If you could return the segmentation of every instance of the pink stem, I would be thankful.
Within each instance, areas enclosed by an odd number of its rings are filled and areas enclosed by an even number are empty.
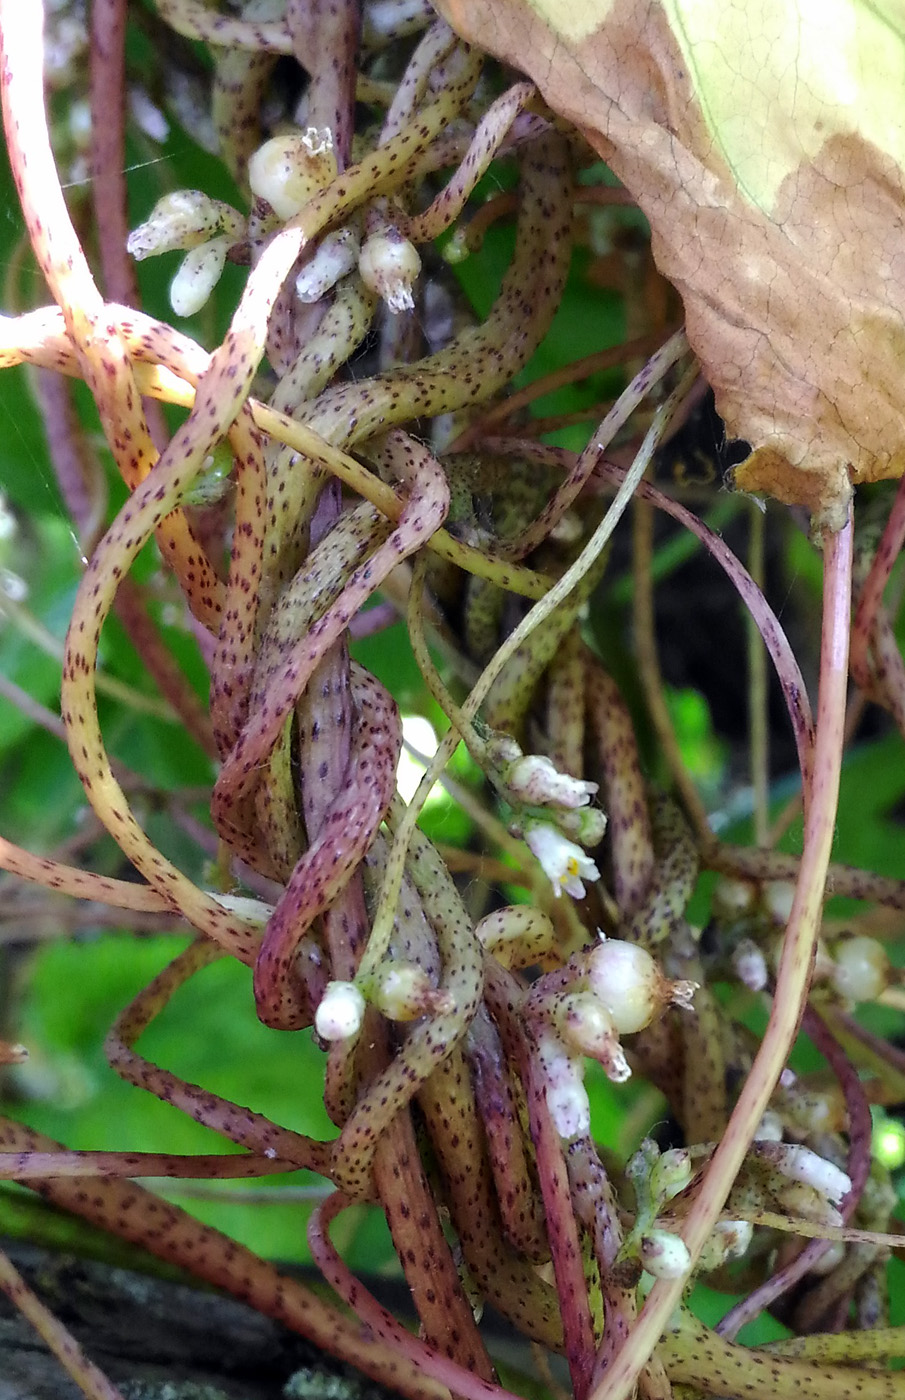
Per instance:
[[[837,811],[845,719],[851,598],[852,552],[852,518],[839,533],[826,535],[824,547],[824,597],[819,702],[810,795],[805,814],[804,849],[783,948],[770,1018],[758,1052],[723,1137],[716,1150],[682,1232],[692,1260],[697,1259],[725,1203],[794,1042],[806,1000],[820,922]],[[648,1297],[639,1319],[601,1384],[594,1389],[591,1400],[626,1400],[641,1370],[653,1352],[682,1293],[683,1280],[658,1280]]]
[[[244,1179],[299,1170],[298,1163],[251,1154],[175,1154],[144,1152],[86,1151],[26,1152],[0,1154],[0,1180],[24,1181],[62,1177],[155,1177],[179,1179]]]
[[[566,1353],[576,1400],[583,1400],[591,1380],[596,1349],[579,1233],[571,1201],[570,1189],[562,1142],[552,1123],[547,1107],[545,1089],[533,1055],[526,1044],[526,1087],[532,1139],[535,1147],[538,1177],[545,1208],[546,1223],[562,1317]]]
[[[346,885],[371,844],[395,792],[395,771],[402,740],[396,706],[381,684],[360,668],[356,668],[355,694],[357,718],[345,781],[329,806],[317,835],[295,868],[284,893],[268,923],[253,975],[257,1015],[265,1024],[280,1029],[297,1029],[311,1023],[313,1008],[297,973],[297,945],[316,916],[325,910]]]
[[[354,1276],[344,1263],[330,1241],[328,1231],[330,1223],[352,1203],[338,1190],[316,1207],[309,1218],[308,1241],[315,1262],[328,1282],[373,1334],[386,1345],[398,1350],[428,1376],[448,1386],[453,1394],[469,1400],[519,1400],[509,1392],[483,1379],[446,1357],[432,1350],[403,1327]]]

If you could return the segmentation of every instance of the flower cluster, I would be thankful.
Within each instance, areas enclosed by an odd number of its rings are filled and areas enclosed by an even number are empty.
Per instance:
[[[511,828],[523,837],[550,880],[557,898],[564,892],[579,899],[585,896],[585,883],[599,880],[600,873],[594,861],[582,848],[598,846],[606,830],[607,818],[602,811],[589,805],[598,790],[598,784],[575,778],[559,771],[548,757],[536,754],[524,755],[516,742],[507,736],[499,736],[491,746],[491,753],[500,764],[495,780],[501,792],[517,813]]]

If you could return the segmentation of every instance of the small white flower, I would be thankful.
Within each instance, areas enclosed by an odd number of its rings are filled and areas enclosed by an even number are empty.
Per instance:
[[[365,999],[354,983],[343,981],[331,981],[327,985],[324,995],[317,1009],[315,1019],[315,1030],[323,1040],[334,1041],[345,1039],[357,1033],[361,1026],[365,1008]]]
[[[577,779],[558,771],[550,759],[545,756],[531,754],[517,758],[509,768],[506,779],[510,791],[522,801],[534,805],[545,805],[552,804],[573,809],[587,806],[598,790],[598,784]]]
[[[553,824],[537,821],[526,824],[524,835],[527,844],[540,863],[553,886],[554,893],[558,898],[564,891],[575,898],[583,898],[585,893],[584,880],[595,881],[599,879],[599,871],[594,862],[578,845],[567,839]]]

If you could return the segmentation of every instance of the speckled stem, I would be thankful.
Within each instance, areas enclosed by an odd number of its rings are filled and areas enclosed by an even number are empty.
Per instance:
[[[680,1328],[669,1327],[660,1345],[660,1352],[671,1380],[691,1384],[708,1394],[719,1396],[742,1394],[754,1400],[900,1400],[905,1393],[905,1380],[900,1372],[887,1372],[790,1359],[726,1341],[709,1330],[683,1308]]]
[[[364,563],[375,548],[383,544],[391,532],[391,524],[369,503],[365,502],[342,514],[326,535],[311,550],[302,568],[285,590],[270,617],[256,653],[254,675],[250,698],[252,711],[257,711],[264,702],[291,648],[336,601],[345,589],[356,566]]]
[[[709,869],[755,881],[778,881],[795,882],[800,868],[800,857],[787,853],[719,844],[702,855],[702,863]],[[898,909],[905,909],[905,882],[839,863],[830,863],[827,874],[827,895],[850,898]]]
[[[177,32],[188,38],[202,41],[224,49],[237,48],[258,51],[288,54],[293,52],[292,40],[286,20],[264,21],[246,20],[222,15],[212,11],[202,0],[155,0],[156,7],[161,17]]]
[[[305,995],[296,956],[299,942],[316,916],[324,911],[348,882],[372,842],[395,791],[395,770],[402,741],[397,708],[382,685],[361,668],[353,668],[353,695],[356,717],[345,780],[326,810],[318,832],[299,861],[269,921],[253,972],[256,1014],[266,1024],[279,1029],[296,1029],[311,1023],[313,1012],[310,997]]]
[[[587,704],[603,788],[602,803],[609,816],[608,835],[612,849],[613,889],[622,919],[631,917],[642,905],[654,878],[655,859],[646,787],[642,773],[633,723],[627,706],[616,684],[595,659],[588,657],[586,665]]]
[[[253,50],[230,47],[215,50],[214,67],[211,95],[211,118],[218,138],[220,154],[238,186],[247,192],[248,159],[263,141],[260,115],[277,55],[273,49]]]
[[[458,1047],[443,1061],[438,1047],[435,1052],[438,1063],[419,1091],[419,1102],[446,1185],[452,1217],[470,1273],[482,1295],[529,1337],[557,1350],[562,1346],[562,1330],[554,1293],[533,1268],[503,1237],[498,1204],[486,1152],[483,1130],[464,1053]],[[482,986],[483,961],[477,940],[451,877],[429,841],[417,830],[413,839],[409,866],[427,915],[435,931],[448,981],[454,968],[456,981],[465,986],[456,995],[459,1006],[469,992],[465,976],[478,975],[478,997]],[[472,949],[477,947],[480,972],[459,966]],[[397,804],[393,823],[401,818],[401,804]]]
[[[144,912],[166,912],[173,908],[172,902],[153,887],[89,872],[25,850],[0,836],[0,868],[62,895],[99,902],[115,908]]]
[[[547,741],[546,752],[558,771],[580,779],[584,773],[584,754],[586,703],[586,667],[591,657],[577,627],[573,627],[566,635],[560,648],[551,661],[547,676],[546,725]]]
[[[493,1369],[480,1335],[472,1305],[466,1295],[427,1180],[410,1115],[403,1112],[396,1117],[377,1147],[373,1167],[376,1189],[421,1325],[421,1339],[434,1351],[451,1358],[486,1381],[493,1380]]]
[[[400,1352],[428,1376],[450,1387],[453,1393],[469,1400],[519,1400],[516,1396],[431,1348],[402,1327],[377,1301],[345,1265],[329,1239],[329,1224],[352,1203],[342,1192],[336,1192],[316,1207],[309,1218],[308,1241],[315,1261],[329,1283],[377,1338]]]
[[[451,412],[495,394],[522,368],[541,340],[557,307],[568,268],[570,223],[563,216],[571,188],[564,147],[559,137],[548,137],[529,148],[521,158],[522,194],[515,255],[490,313],[481,325],[467,329],[442,351],[364,382],[341,385],[322,394],[306,416],[306,431],[346,450],[394,424]],[[290,478],[282,497],[280,516],[272,525],[282,536],[292,529],[300,509],[291,492],[303,490],[304,483],[295,486]],[[506,588],[505,569],[497,576]],[[279,552],[284,546],[279,538],[275,546]]]
[[[531,83],[521,83],[513,86],[489,107],[476,127],[469,149],[452,178],[443,190],[421,214],[400,220],[399,230],[415,244],[432,242],[453,223],[462,211],[476,184],[485,173],[517,114],[536,94]]]
[[[25,7],[6,0],[0,12],[0,49],[3,72],[3,108],[10,162],[35,255],[45,279],[61,309],[85,379],[95,399],[103,427],[121,475],[132,489],[145,478],[156,457],[128,355],[94,282],[65,203],[51,148],[43,101],[42,44],[43,7],[38,1]],[[184,593],[198,619],[207,624],[215,620],[219,601],[217,577],[180,513],[159,524],[158,542],[165,558],[178,575]]]
[[[889,625],[883,605],[883,595],[893,567],[905,543],[905,478],[900,483],[889,516],[866,578],[859,592],[853,623],[850,663],[853,677],[860,688],[870,694],[874,678],[869,653],[875,628],[884,621]]]
[[[574,1214],[590,1240],[599,1271],[604,1313],[604,1331],[594,1362],[592,1384],[597,1384],[609,1365],[612,1357],[627,1337],[636,1315],[635,1289],[621,1287],[612,1275],[613,1266],[623,1242],[623,1232],[618,1199],[601,1162],[594,1142],[589,1138],[578,1138],[565,1150]]]
[[[441,877],[442,866],[437,857],[431,855],[426,842],[413,844],[410,866],[426,915],[436,931],[443,965],[442,989],[450,994],[455,1009],[418,1022],[389,1067],[368,1088],[365,1098],[355,1107],[337,1142],[332,1178],[351,1196],[360,1196],[367,1183],[376,1143],[383,1129],[437,1071],[465,1033],[480,1003],[482,983],[482,955],[474,931],[461,906],[449,876]],[[387,820],[392,829],[400,820],[400,804],[397,798]],[[435,888],[431,889],[425,884],[424,867],[429,867]]]
[[[189,1269],[196,1276],[237,1297],[370,1376],[410,1400],[450,1400],[449,1391],[426,1377],[396,1352],[374,1341],[360,1325],[334,1309],[302,1284],[279,1274],[274,1267],[232,1240],[132,1182],[97,1180],[85,1183],[62,1179],[33,1184],[44,1198],[118,1236],[141,1246],[157,1257]],[[0,1146],[5,1149],[51,1151],[59,1144],[8,1119],[0,1119]]]
[[[406,67],[404,74],[395,88],[393,99],[388,109],[381,133],[380,144],[384,144],[411,122],[424,99],[432,76],[454,51],[462,52],[457,36],[444,20],[434,18],[434,22],[423,35]],[[473,62],[480,63],[476,56]]]
[[[214,792],[211,811],[219,830],[228,829],[233,808],[239,806],[255,788],[257,768],[276,740],[286,718],[329,646],[343,633],[353,615],[394,567],[431,537],[445,516],[448,504],[448,488],[443,473],[427,452],[410,441],[409,501],[395,529],[367,561],[356,569],[339,598],[288,651],[279,670],[274,675],[265,696],[253,712],[233,751],[223,765]]]
[[[472,1073],[476,1107],[484,1127],[491,1170],[494,1179],[504,1235],[513,1248],[535,1263],[545,1263],[550,1257],[542,1203],[529,1164],[516,1095],[497,1031],[486,1009],[481,1006],[467,1035],[466,1052]]]
[[[653,844],[656,858],[653,880],[644,899],[626,923],[621,935],[651,950],[669,938],[684,921],[685,910],[694,889],[699,867],[698,850],[690,829],[676,803],[661,794],[655,794],[650,801]]]
[[[338,168],[341,172],[349,163],[353,137],[357,50],[359,41],[360,7],[357,0],[287,0],[286,23],[292,36],[295,55],[311,75],[306,121],[319,129],[327,128],[331,131]]]
[[[171,996],[191,977],[221,956],[222,952],[210,943],[199,940],[179,955],[135,998],[116,1020],[105,1042],[105,1051],[112,1068],[125,1079],[179,1109],[194,1119],[254,1153],[326,1174],[330,1153],[330,1146],[276,1125],[263,1115],[234,1104],[151,1063],[136,1053],[132,1047],[151,1022],[165,1007]]]
[[[5,1253],[0,1250],[0,1288],[29,1322],[88,1400],[123,1400],[122,1393],[86,1356],[72,1335],[30,1288]]]
[[[26,1151],[15,1153],[0,1152],[0,1179],[24,1182],[37,1179],[80,1178],[123,1178],[158,1177],[172,1179],[248,1179],[295,1170],[298,1164],[251,1154],[179,1154],[118,1151]]]
[[[583,1400],[591,1381],[596,1346],[581,1242],[572,1202],[563,1142],[553,1124],[546,1102],[546,1081],[540,1071],[531,1029],[530,1024],[525,1027],[524,1056],[522,1067],[538,1173],[563,1325],[565,1350],[576,1400]]]
[[[216,647],[211,667],[210,712],[219,757],[225,755],[235,743],[248,712],[248,698],[259,635],[260,592],[257,586],[262,574],[264,549],[263,519],[266,489],[264,446],[249,407],[244,404],[231,429],[230,442],[234,454],[235,516],[232,533],[230,567]]]
[[[633,466],[622,482],[607,513],[573,564],[513,631],[485,669],[460,710],[467,720],[473,719],[506,665],[537,627],[541,625],[572,592],[595,566],[651,459],[664,431],[687,393],[694,376],[690,371],[685,375],[677,388],[657,411]],[[383,957],[388,945],[408,845],[424,802],[438,776],[446,766],[458,741],[457,731],[452,731],[442,741],[417,790],[396,833],[385,880],[365,956],[369,969],[373,969]]]
[[[35,382],[52,464],[84,552],[91,553],[106,514],[107,493],[103,467],[96,451],[80,425],[69,385],[57,372],[39,371]],[[141,590],[130,579],[123,580],[115,603],[117,614],[154,683],[192,736],[211,757],[215,751],[210,719],[199,697],[179,667],[151,617]]]
[[[564,481],[560,484],[536,519],[514,540],[506,542],[501,551],[507,558],[522,559],[544,540],[574,502],[600,461],[603,454],[651,390],[689,350],[684,331],[680,330],[668,339],[651,357],[623,392],[594,433],[589,444],[574,462]]]
[[[128,308],[111,308],[136,366],[143,393],[152,394],[168,402],[191,408],[196,400],[193,386],[209,364],[210,356],[188,338],[170,328]],[[253,418],[260,429],[321,466],[374,504],[390,519],[397,521],[405,506],[395,491],[357,461],[287,415],[250,398]],[[23,361],[77,376],[80,372],[58,308],[44,308],[17,318],[0,317],[0,369]],[[438,529],[428,543],[432,551],[455,566],[524,597],[539,599],[549,590],[552,580],[532,569],[501,560],[493,554],[470,546]],[[165,367],[163,362],[180,365],[178,374]]]
[[[804,849],[791,913],[788,921],[770,1018],[754,1064],[687,1219],[682,1234],[693,1260],[698,1256],[720,1212],[769,1101],[794,1040],[805,1001],[822,909],[838,799],[847,682],[851,592],[852,528],[850,519],[842,531],[825,539],[823,627],[820,688],[810,801],[806,807]],[[682,1280],[657,1280],[634,1329],[601,1384],[593,1391],[593,1400],[626,1400],[640,1369],[654,1349],[681,1295]]]

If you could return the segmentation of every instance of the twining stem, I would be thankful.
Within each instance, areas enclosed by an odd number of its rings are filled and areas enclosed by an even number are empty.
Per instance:
[[[473,720],[507,662],[538,626],[549,617],[594,566],[629,502],[651,459],[662,434],[697,376],[697,368],[687,371],[677,388],[657,411],[634,464],[623,480],[606,514],[576,560],[544,597],[531,610],[498,650],[461,707],[461,712],[467,721]],[[372,974],[382,961],[388,947],[409,842],[424,804],[434,784],[450,759],[459,741],[458,731],[452,728],[441,742],[396,832],[385,880],[367,948],[362,961],[362,968]],[[649,388],[652,380],[649,374],[645,382]]]
[[[89,1400],[123,1400],[122,1393],[86,1356],[70,1332],[41,1301],[27,1284],[6,1254],[0,1250],[0,1288],[29,1321],[71,1377]]]
[[[806,998],[821,916],[838,800],[847,684],[851,594],[852,519],[839,533],[826,535],[824,550],[824,599],[819,698],[813,765],[805,820],[804,849],[785,938],[769,1022],[750,1073],[685,1224],[683,1236],[692,1259],[696,1259],[720,1213],[785,1064],[797,1032]],[[600,1385],[592,1392],[592,1400],[627,1400],[638,1373],[656,1345],[682,1293],[683,1279],[656,1281],[633,1331]]]

